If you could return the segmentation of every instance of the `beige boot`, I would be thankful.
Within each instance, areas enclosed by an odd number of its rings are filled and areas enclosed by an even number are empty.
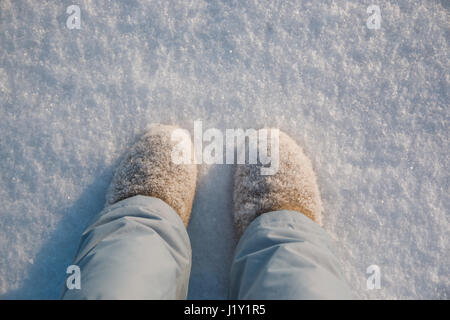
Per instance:
[[[171,157],[173,148],[176,142],[171,141],[171,133],[178,127],[162,125],[155,125],[131,148],[116,170],[107,194],[106,200],[107,206],[126,198],[138,195],[152,196],[161,199],[171,206],[180,216],[185,226],[187,226],[189,220],[196,188],[197,168],[195,164],[175,164]],[[192,142],[189,140],[190,146],[192,150]]]
[[[323,210],[315,174],[313,170],[311,162],[303,152],[302,148],[295,143],[289,136],[280,131],[279,138],[279,169],[277,173],[273,175],[261,175],[260,170],[261,164],[253,164],[237,165],[234,180],[234,222],[239,235],[242,234],[246,227],[258,216],[263,213],[279,210],[292,210],[297,211],[307,216],[321,225],[321,215]]]

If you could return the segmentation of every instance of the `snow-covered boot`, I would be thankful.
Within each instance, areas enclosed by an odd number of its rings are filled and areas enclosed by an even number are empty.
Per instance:
[[[279,165],[278,171],[273,175],[261,175],[260,170],[262,164],[249,164],[237,165],[234,178],[234,223],[240,236],[247,226],[259,215],[268,212],[280,210],[292,210],[297,211],[307,216],[316,222],[321,224],[322,205],[318,186],[311,162],[304,153],[301,147],[287,135],[280,131],[279,134]]]
[[[185,226],[187,226],[189,220],[196,188],[197,168],[193,161],[188,164],[176,164],[172,159],[172,153],[174,146],[180,142],[172,141],[172,132],[178,127],[163,125],[154,125],[137,143],[133,145],[120,163],[115,173],[108,191],[106,199],[106,205],[110,205],[126,198],[138,195],[152,196],[161,199],[171,206],[180,216]],[[185,147],[193,149],[192,141],[188,138],[185,143],[190,144]]]

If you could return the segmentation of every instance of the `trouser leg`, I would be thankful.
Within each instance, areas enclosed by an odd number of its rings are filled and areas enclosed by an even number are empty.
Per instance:
[[[81,271],[81,289],[68,290],[65,285],[62,296],[63,299],[185,299],[187,295],[191,263],[191,247],[186,229],[177,213],[168,205],[160,199],[144,196],[135,196],[119,202],[104,209],[83,234],[77,255],[73,264],[79,266]]]
[[[231,270],[230,299],[351,299],[351,292],[342,277],[338,260],[335,255],[331,240],[327,233],[320,226],[304,215],[294,211],[276,211],[263,214],[254,220],[245,231],[237,246]]]

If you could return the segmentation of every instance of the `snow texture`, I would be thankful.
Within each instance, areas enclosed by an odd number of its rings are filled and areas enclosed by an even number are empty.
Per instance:
[[[356,296],[363,299],[386,298],[448,299],[450,295],[449,212],[449,156],[450,2],[446,0],[377,0],[246,1],[202,0],[45,1],[1,0],[0,9],[0,298],[58,298],[83,230],[104,205],[107,188],[120,157],[152,123],[175,124],[192,131],[194,120],[202,120],[205,129],[279,127],[302,145],[316,172],[324,207],[323,224],[336,242],[347,280]],[[202,165],[189,229],[193,251],[189,298],[226,298],[230,263],[236,241],[232,221],[233,166],[229,165]],[[381,289],[366,290],[367,267],[374,264],[381,268]],[[71,3],[81,7],[81,29],[68,30],[66,9]],[[381,29],[367,29],[367,6],[378,3],[381,10]]]

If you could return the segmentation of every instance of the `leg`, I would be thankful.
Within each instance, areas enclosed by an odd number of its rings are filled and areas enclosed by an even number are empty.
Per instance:
[[[342,279],[338,260],[333,253],[331,240],[325,231],[318,225],[304,215],[294,211],[275,211],[261,215],[252,222],[242,236],[237,247],[231,269],[230,299],[351,299],[350,290]]]
[[[349,289],[342,279],[338,261],[334,255],[330,238],[320,226],[323,210],[316,178],[310,161],[296,143],[283,132],[279,132],[278,154],[279,170],[273,175],[260,175],[261,164],[251,164],[238,166],[235,173],[234,190],[234,221],[238,234],[243,234],[237,247],[231,271],[230,298],[235,299],[344,299],[351,297]]]
[[[174,133],[175,127],[158,125],[152,127],[129,151],[118,166],[106,197],[106,207],[84,234],[74,264],[79,266],[81,271],[81,290],[64,290],[63,299],[186,299],[191,262],[191,248],[186,229],[189,220],[195,192],[197,169],[193,163],[181,164],[172,161],[173,150],[184,150],[188,156],[193,146],[188,133],[179,129]]]
[[[135,196],[121,201],[103,210],[91,225],[84,233],[78,252],[73,264],[78,265],[81,271],[81,290],[64,290],[62,299],[185,299],[187,295],[188,285],[191,263],[191,248],[186,229],[177,213],[168,205],[160,199],[144,196]]]

